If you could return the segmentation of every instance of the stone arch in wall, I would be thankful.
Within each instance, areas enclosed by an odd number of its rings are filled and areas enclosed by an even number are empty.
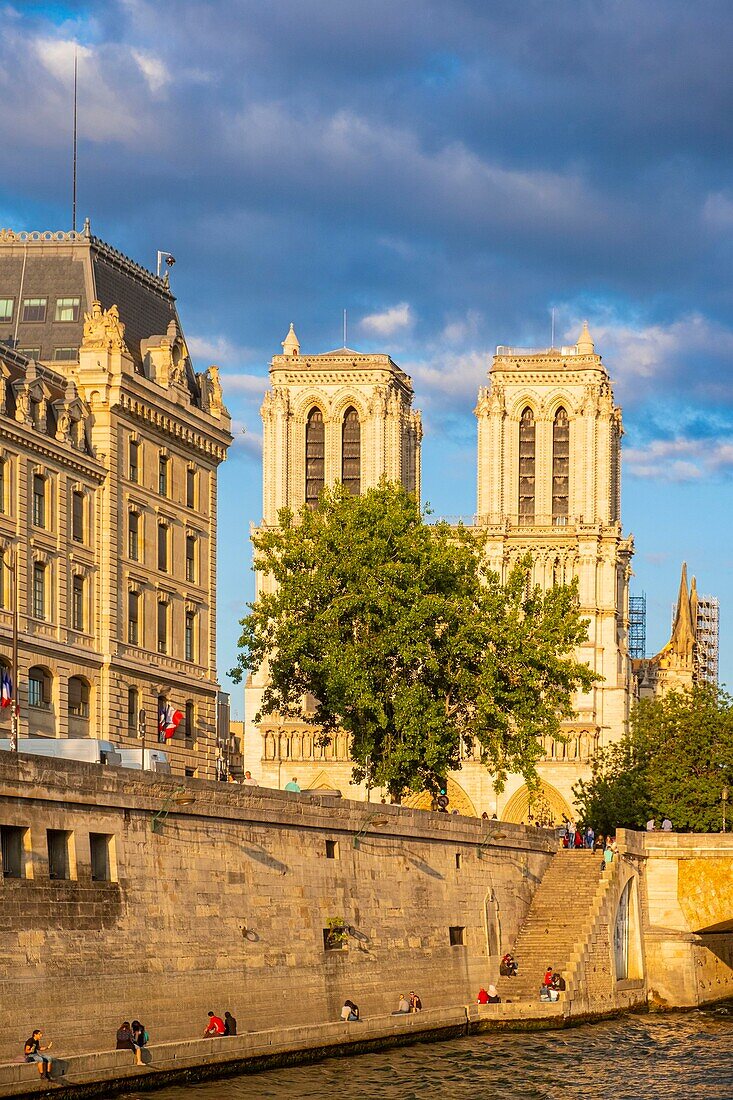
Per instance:
[[[551,825],[562,824],[564,820],[574,820],[574,812],[560,793],[547,782],[542,781],[536,791],[531,792],[525,784],[510,798],[501,816],[502,820],[512,823]]]
[[[446,793],[449,799],[448,814],[457,809],[461,816],[479,817],[472,802],[464,790],[456,781],[449,777],[447,780]],[[428,790],[410,795],[401,801],[404,807],[429,810],[433,807],[434,797]]]

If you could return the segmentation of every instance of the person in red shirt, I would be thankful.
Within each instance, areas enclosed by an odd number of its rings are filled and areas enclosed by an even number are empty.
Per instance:
[[[543,979],[543,986],[550,987],[553,981],[553,968],[548,966]]]
[[[485,1004],[489,1003],[489,996],[487,991],[482,986],[478,993],[477,1002],[479,1004]]]
[[[211,1011],[208,1012],[209,1022],[203,1034],[204,1037],[212,1037],[225,1034],[225,1026],[223,1020],[217,1016]]]

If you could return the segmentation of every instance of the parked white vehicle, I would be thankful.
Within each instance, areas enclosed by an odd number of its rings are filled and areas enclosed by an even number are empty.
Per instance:
[[[17,750],[22,754],[38,755],[140,770],[142,765],[143,748],[123,748],[106,740],[86,738],[56,738],[39,737],[35,738],[20,738]],[[170,765],[166,754],[163,750],[155,748],[145,748],[145,769],[170,774]],[[10,739],[0,738],[0,750],[8,751],[10,747]]]

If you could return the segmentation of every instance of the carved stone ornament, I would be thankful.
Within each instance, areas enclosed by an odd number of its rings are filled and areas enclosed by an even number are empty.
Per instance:
[[[215,415],[219,415],[226,410],[223,401],[223,392],[219,377],[219,368],[213,364],[205,371],[201,377],[202,383],[202,395],[204,407],[206,410]]]
[[[115,350],[122,351],[125,347],[124,339],[125,325],[120,321],[118,309],[116,305],[111,306],[108,310],[103,310],[99,301],[95,300],[92,304],[92,310],[84,315],[82,349]]]

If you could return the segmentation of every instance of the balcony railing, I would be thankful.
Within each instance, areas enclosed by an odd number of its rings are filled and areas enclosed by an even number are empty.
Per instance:
[[[535,348],[499,345],[496,348],[496,355],[501,357],[522,356],[537,356],[541,355],[566,357],[571,356],[577,356],[579,353],[576,345],[555,347]]]

